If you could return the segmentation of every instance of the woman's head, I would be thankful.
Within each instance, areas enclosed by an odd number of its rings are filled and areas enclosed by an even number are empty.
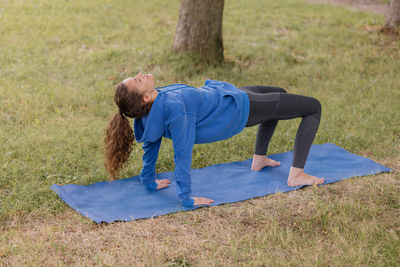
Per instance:
[[[154,101],[158,94],[154,87],[153,75],[149,74],[146,75],[139,73],[135,77],[127,78],[116,86],[114,100],[120,111],[114,115],[106,132],[105,144],[103,149],[105,156],[105,167],[113,179],[115,179],[119,172],[119,170],[128,159],[131,152],[134,139],[134,135],[128,119],[124,115],[131,118],[142,118],[148,114]]]
[[[138,73],[136,76],[125,79],[122,83],[123,83],[131,90],[133,90],[142,95],[145,102],[154,101],[154,96],[157,92],[154,87],[154,79],[152,74],[144,74]]]
[[[154,88],[154,84],[153,75],[149,74],[144,75],[140,73],[135,76],[126,79],[117,85],[114,97],[114,100],[120,111],[129,117],[134,118],[140,118],[147,115],[149,113],[151,106],[155,99],[158,93]]]

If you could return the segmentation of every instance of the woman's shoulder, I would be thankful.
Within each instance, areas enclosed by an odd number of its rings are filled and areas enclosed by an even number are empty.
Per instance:
[[[168,91],[177,89],[187,86],[187,85],[179,83],[175,84],[173,84],[162,86],[157,87],[156,89],[159,91],[166,92]]]
[[[191,114],[193,115],[197,114],[198,106],[200,105],[202,98],[198,89],[193,87],[188,86],[179,90],[171,91],[165,94],[164,99],[164,103],[165,117],[172,119],[177,118],[181,115],[187,114]]]

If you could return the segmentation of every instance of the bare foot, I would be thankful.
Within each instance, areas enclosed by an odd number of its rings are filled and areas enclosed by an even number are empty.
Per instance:
[[[324,183],[324,178],[320,178],[313,176],[310,175],[304,172],[303,169],[292,167],[290,171],[289,177],[287,183],[288,185],[293,187],[297,186],[310,185],[316,185]]]
[[[214,201],[214,200],[202,197],[192,197],[193,201],[194,199],[194,204],[193,204],[194,206],[201,205],[211,205]]]
[[[259,171],[262,169],[267,166],[274,167],[280,165],[280,162],[278,162],[265,156],[258,155],[254,155],[252,164],[251,169],[251,170],[255,171]]]

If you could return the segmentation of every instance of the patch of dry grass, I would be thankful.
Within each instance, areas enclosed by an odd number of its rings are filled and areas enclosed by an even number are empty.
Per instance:
[[[317,188],[312,187],[287,193],[280,193],[243,202],[172,214],[151,219],[128,222],[96,225],[70,209],[60,214],[37,217],[33,214],[7,221],[3,226],[0,249],[0,262],[5,266],[86,266],[97,265],[101,266],[164,265],[180,266],[185,265],[289,265],[329,265],[334,262],[334,265],[394,265],[398,262],[400,239],[400,222],[392,218],[400,218],[400,179],[397,164],[394,172],[372,176],[356,178]]]

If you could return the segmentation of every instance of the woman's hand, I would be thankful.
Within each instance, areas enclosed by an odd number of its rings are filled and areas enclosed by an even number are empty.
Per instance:
[[[162,189],[168,187],[171,182],[169,179],[160,179],[162,180],[156,179],[157,184],[158,184],[156,189],[159,190],[157,189]]]
[[[194,204],[193,204],[194,206],[199,205],[211,205],[214,201],[214,200],[202,197],[192,197],[193,201],[194,199]]]

